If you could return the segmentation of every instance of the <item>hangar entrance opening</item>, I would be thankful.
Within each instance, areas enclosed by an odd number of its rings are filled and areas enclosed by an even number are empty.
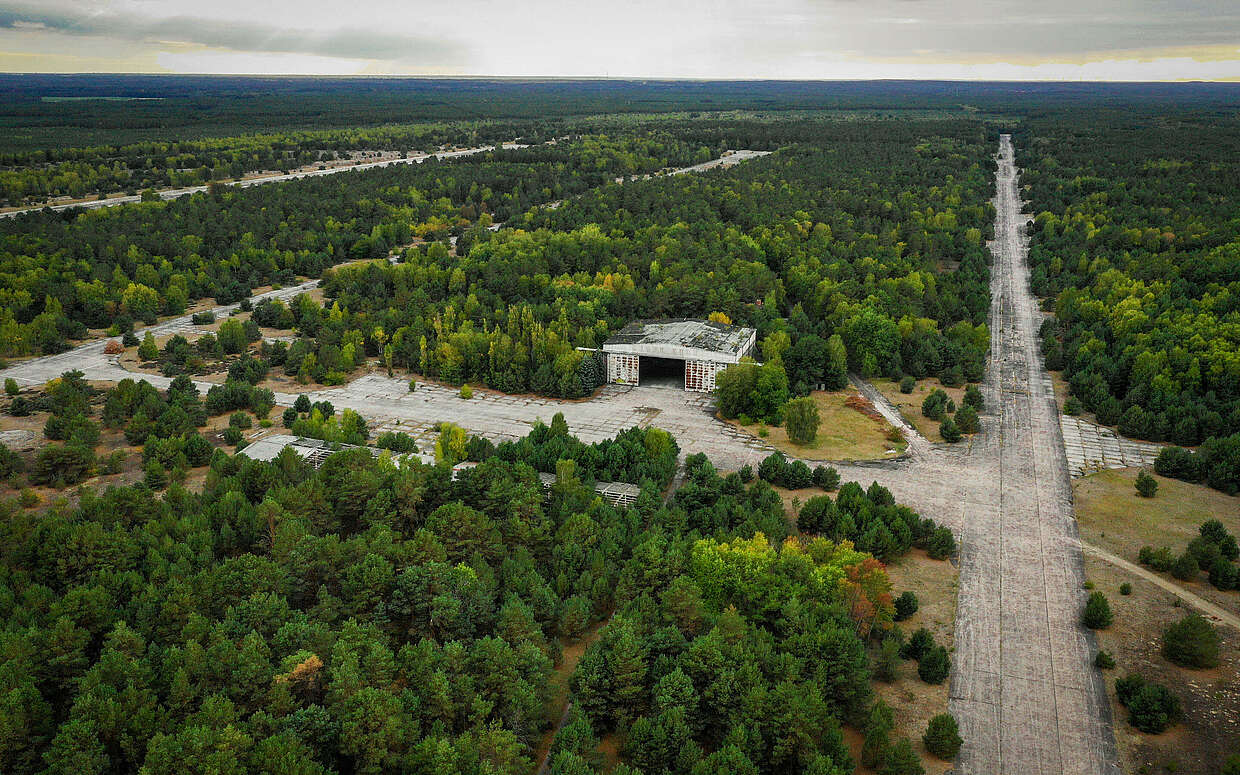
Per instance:
[[[677,386],[691,392],[709,392],[714,390],[718,372],[752,354],[756,338],[756,330],[710,321],[680,320],[642,321],[631,323],[603,344],[608,382],[613,384]]]
[[[686,364],[684,360],[644,355],[640,357],[639,372],[639,384],[645,386],[652,386],[684,388],[685,384],[685,372]]]

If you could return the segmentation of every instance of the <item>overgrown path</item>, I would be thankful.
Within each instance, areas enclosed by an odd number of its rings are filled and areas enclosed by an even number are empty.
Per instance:
[[[234,181],[218,181],[223,185],[245,187],[292,180],[402,164],[419,164],[430,158],[448,159],[471,155],[493,150],[493,144],[479,147],[414,155],[406,157],[359,163],[352,165],[257,176]],[[0,212],[0,219],[49,208],[55,212],[74,208],[85,209],[94,209],[141,202],[141,196],[131,195],[100,200],[77,201],[61,204],[47,204]],[[164,200],[176,199],[181,196],[207,191],[208,185],[157,190],[157,195]],[[528,146],[505,141],[503,148],[523,148]]]
[[[38,357],[14,363],[2,372],[5,377],[12,377],[23,386],[40,385],[73,369],[83,371],[87,378],[104,381],[114,381],[141,376],[159,387],[165,387],[172,380],[158,375],[136,375],[125,370],[116,361],[116,357],[104,354],[107,342],[120,337],[106,337],[85,342],[60,354]],[[192,313],[165,320],[141,330],[143,336],[148,332],[157,337],[186,332],[194,327]],[[299,294],[310,291],[318,285],[318,280],[310,280],[300,284],[255,295],[250,300],[255,303],[267,299],[290,300]],[[206,310],[213,313],[216,319],[227,318],[240,304],[233,303]],[[211,386],[207,383],[198,383],[204,391]]]
[[[996,224],[992,266],[991,351],[984,391],[994,414],[986,418],[985,437],[967,454],[968,467],[958,475],[973,477],[978,501],[986,506],[960,520],[960,588],[950,702],[966,742],[957,764],[960,773],[1091,774],[1119,773],[1105,687],[1092,665],[1093,639],[1079,624],[1084,577],[1083,560],[1072,508],[1071,489],[1052,386],[1039,357],[1037,331],[1042,318],[1029,287],[1026,243],[1011,136],[1001,137],[996,178]]]

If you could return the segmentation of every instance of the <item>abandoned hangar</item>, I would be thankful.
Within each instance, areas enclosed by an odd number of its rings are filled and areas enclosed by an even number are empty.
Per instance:
[[[714,390],[716,373],[752,354],[756,340],[755,329],[702,320],[675,319],[667,320],[634,321],[603,343],[609,383],[634,385],[669,377],[682,377],[685,391],[709,392]]]

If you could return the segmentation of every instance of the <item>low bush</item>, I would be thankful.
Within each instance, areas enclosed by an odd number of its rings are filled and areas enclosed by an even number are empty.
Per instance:
[[[1199,527],[1199,534],[1202,539],[1218,545],[1220,554],[1227,559],[1233,561],[1240,557],[1240,546],[1238,546],[1236,537],[1228,532],[1220,521],[1212,519],[1205,522]]]
[[[1198,460],[1191,450],[1176,446],[1172,446],[1161,449],[1155,461],[1154,470],[1161,475],[1187,481],[1198,481],[1202,475]]]
[[[936,685],[942,683],[948,676],[950,672],[950,659],[945,648],[940,645],[936,645],[924,654],[918,663],[918,674],[921,679],[928,684]]]
[[[929,557],[936,560],[945,560],[956,552],[956,545],[950,529],[943,527],[937,527],[932,532],[926,544],[926,550]]]
[[[1158,734],[1164,731],[1180,717],[1180,704],[1178,698],[1165,687],[1157,684],[1149,684],[1139,675],[1132,674],[1116,681],[1115,687],[1118,701],[1129,710],[1129,723],[1140,731],[1152,734]]]
[[[1218,589],[1223,591],[1236,590],[1240,581],[1240,568],[1225,558],[1220,556],[1215,558],[1208,570],[1210,583]]]
[[[1145,498],[1153,498],[1158,489],[1158,482],[1151,475],[1144,471],[1140,471],[1137,475],[1135,482],[1135,488],[1138,495]]]
[[[980,429],[980,421],[977,412],[973,407],[966,404],[959,409],[955,416],[955,422],[960,432],[966,434],[976,434]]]
[[[1156,550],[1148,546],[1143,546],[1139,552],[1138,557],[1140,563],[1160,572],[1166,572],[1170,570],[1175,561],[1173,554],[1169,548],[1163,547]]]
[[[923,401],[921,410],[924,417],[941,422],[949,412],[948,407],[950,400],[946,393],[943,390],[935,388]]]
[[[985,404],[984,398],[978,386],[974,384],[970,384],[966,389],[963,400],[964,405],[972,407],[975,411],[980,412],[984,410]]]
[[[819,465],[813,471],[813,484],[824,490],[831,491],[838,489],[840,482],[840,476],[836,468]]]
[[[940,434],[944,441],[951,443],[956,443],[960,441],[962,437],[961,430],[949,416],[943,420],[940,425]]]
[[[1190,581],[1195,579],[1200,573],[1200,567],[1196,558],[1187,551],[1175,560],[1170,569],[1174,578],[1183,581]]]
[[[64,445],[50,445],[43,448],[36,457],[29,475],[31,482],[60,488],[80,482],[88,475],[95,462],[92,450],[74,444]]]
[[[920,661],[925,654],[935,646],[933,636],[925,627],[917,629],[908,640],[903,645],[900,653],[903,658]]]
[[[144,477],[143,481],[146,486],[153,490],[161,490],[168,485],[168,475],[164,467],[157,460],[151,460],[146,465],[144,469]]]

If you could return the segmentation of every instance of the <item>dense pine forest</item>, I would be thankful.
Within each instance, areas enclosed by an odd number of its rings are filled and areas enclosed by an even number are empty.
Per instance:
[[[449,382],[481,384],[501,390],[576,397],[592,390],[589,359],[573,348],[595,347],[630,319],[724,314],[731,322],[757,326],[771,357],[788,349],[789,380],[802,391],[824,381],[829,336],[841,333],[851,367],[868,374],[945,375],[959,382],[980,379],[987,340],[988,274],[983,243],[990,231],[989,157],[984,132],[974,124],[930,122],[870,126],[849,123],[743,124],[719,127],[712,140],[727,148],[745,145],[779,149],[774,155],[719,172],[595,188],[552,209],[536,207],[497,232],[475,229],[457,242],[456,258],[432,247],[406,251],[403,264],[358,266],[328,272],[323,283],[337,321],[326,328],[393,331],[394,363]],[[322,332],[319,339],[333,344],[342,334]]]
[[[1033,214],[1031,260],[1034,291],[1049,298],[1054,317],[1042,328],[1048,368],[1062,370],[1080,407],[1127,436],[1203,448],[1206,459],[1187,474],[1230,492],[1240,491],[1240,230],[1235,197],[1240,174],[1240,126],[1232,116],[1157,115],[1091,116],[1088,123],[1061,117],[1029,123],[1017,142]]]
[[[117,326],[124,331],[135,321],[154,322],[158,316],[182,314],[190,301],[209,296],[224,304],[245,297],[258,285],[317,275],[327,266],[351,259],[382,256],[415,236],[444,237],[483,215],[503,219],[533,203],[579,192],[620,175],[701,159],[703,149],[650,137],[612,139],[594,136],[575,142],[490,153],[478,160],[437,162],[373,169],[252,189],[225,188],[168,202],[154,202],[84,213],[35,213],[0,222],[0,275],[3,285],[1,350],[11,354],[56,352],[67,347],[67,338],[85,337],[87,327]]]
[[[916,460],[901,432],[848,386],[851,374],[891,386],[959,442],[998,412],[978,388],[989,356],[995,153],[1000,132],[1013,132],[1030,221],[1032,290],[1043,299],[1042,352],[1069,392],[1064,408],[1136,438],[1169,443],[1156,472],[1240,492],[1240,121],[1240,90],[1224,86],[623,82],[495,83],[488,81],[0,76],[0,206],[211,183],[205,192],[97,209],[40,210],[0,219],[0,369],[90,342],[134,378],[91,382],[91,367],[5,383],[0,508],[0,772],[21,775],[458,773],[465,775],[923,774],[930,755],[950,762],[962,745],[955,719],[935,714],[924,737],[888,705],[902,666],[944,696],[918,701],[941,715],[953,653],[919,622],[913,589],[896,589],[901,559],[944,581],[947,633],[956,607],[951,518],[912,510],[879,484],[761,446],[767,433],[829,391],[891,442],[888,461],[842,471],[907,471]],[[763,451],[751,464],[702,456],[653,423],[572,435],[565,402],[505,434],[469,435],[467,417],[429,426],[433,453],[393,418],[361,416],[397,390],[411,415],[424,394],[485,415],[488,400],[539,407],[608,393],[596,347],[634,319],[703,318],[757,328],[756,359],[720,372],[715,405],[699,418]],[[244,174],[512,141],[524,146],[248,187],[225,185]],[[317,467],[288,448],[267,463],[242,454],[249,442],[281,433],[323,440]],[[384,387],[338,413],[325,390],[360,378]],[[637,502],[619,506],[595,492],[602,482],[633,484]],[[762,152],[737,163],[682,172],[740,149]],[[183,327],[151,333],[152,324],[189,313]],[[237,302],[236,314],[220,321],[204,308]],[[255,291],[283,288],[288,298],[250,302]],[[719,418],[762,427],[751,437]],[[926,443],[937,466],[954,455]]]
[[[274,365],[317,382],[337,383],[367,355],[443,381],[577,398],[598,386],[599,368],[577,348],[591,348],[634,317],[701,316],[714,312],[759,329],[770,356],[788,355],[790,384],[800,392],[825,381],[831,336],[840,335],[850,367],[865,374],[941,376],[957,384],[980,379],[987,342],[988,275],[984,242],[990,235],[990,149],[985,129],[967,121],[881,122],[768,120],[702,122],[623,119],[571,139],[455,161],[367,170],[252,189],[229,189],[83,214],[37,213],[0,223],[0,265],[4,286],[0,347],[9,355],[57,352],[96,327],[123,334],[134,324],[184,312],[190,302],[208,296],[225,303],[245,297],[256,286],[318,275],[337,262],[386,256],[399,247],[399,264],[364,264],[324,274],[325,307],[302,303],[259,307],[256,321],[305,335]],[[702,161],[739,146],[775,152],[724,171],[619,184],[614,178]],[[338,354],[349,343],[353,357]]]
[[[814,504],[816,535],[791,535],[779,497],[765,481],[720,475],[701,455],[688,460],[689,483],[668,506],[661,495],[676,465],[676,441],[659,429],[631,429],[612,442],[582,445],[557,421],[519,442],[479,447],[481,464],[454,476],[450,467],[377,459],[364,449],[336,453],[317,472],[288,449],[270,464],[217,453],[179,464],[208,467],[200,493],[165,479],[93,493],[42,514],[5,507],[0,578],[3,666],[0,672],[0,762],[5,772],[526,773],[550,720],[548,686],[562,643],[603,626],[572,681],[581,712],[554,737],[551,772],[591,773],[598,736],[622,725],[629,730],[626,756],[640,771],[709,773],[740,766],[774,772],[848,773],[854,764],[840,734],[842,722],[864,728],[872,700],[866,642],[891,627],[894,599],[882,566],[847,539],[886,524],[909,543],[933,536],[935,524],[893,504],[885,489],[844,485],[838,503]],[[179,389],[167,396],[131,387],[108,397],[108,411],[125,413],[127,399],[187,418],[199,399]],[[641,483],[642,494],[634,508],[613,509],[587,489],[600,476]],[[872,750],[897,755],[905,746],[881,724],[872,728]],[[197,435],[161,415],[156,433]],[[546,496],[535,469],[556,475]]]

